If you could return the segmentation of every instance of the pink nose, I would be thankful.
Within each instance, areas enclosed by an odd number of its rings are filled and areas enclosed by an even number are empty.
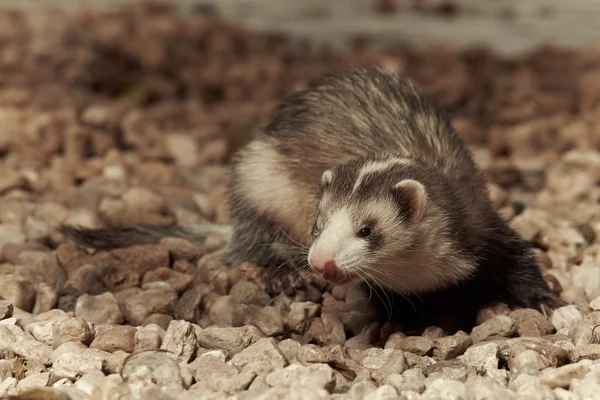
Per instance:
[[[338,275],[338,268],[333,260],[326,261],[325,263],[318,261],[311,260],[311,264],[313,268],[317,271],[321,272],[323,276],[326,280],[335,280]]]

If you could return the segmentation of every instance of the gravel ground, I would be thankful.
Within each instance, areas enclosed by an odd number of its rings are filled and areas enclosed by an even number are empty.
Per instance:
[[[591,47],[575,51],[546,48],[519,60],[504,60],[485,48],[460,52],[448,47],[370,49],[357,40],[354,50],[342,54],[300,45],[287,46],[283,38],[253,34],[200,13],[180,20],[159,7],[139,6],[107,14],[89,13],[70,16],[61,13],[0,11],[0,396],[53,399],[188,399],[600,399],[600,157],[600,97],[600,48]],[[323,288],[309,283],[289,295],[271,298],[265,289],[268,277],[261,267],[245,262],[233,271],[220,264],[214,253],[225,243],[214,237],[199,245],[168,237],[159,244],[89,254],[66,241],[56,230],[61,222],[100,227],[106,224],[227,222],[227,159],[265,122],[275,101],[330,69],[376,63],[413,76],[423,89],[453,115],[454,122],[489,178],[493,200],[504,217],[535,247],[541,269],[551,286],[584,315],[578,326],[557,329],[546,317],[534,310],[511,310],[499,303],[481,311],[477,328],[449,336],[436,326],[417,333],[393,333],[393,326],[375,324],[363,298],[353,290]]]

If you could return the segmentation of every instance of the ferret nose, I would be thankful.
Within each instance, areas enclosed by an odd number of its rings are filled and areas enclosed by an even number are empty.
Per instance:
[[[336,264],[333,260],[329,260],[323,263],[319,260],[312,259],[310,263],[315,270],[322,273],[323,277],[328,280],[334,280],[338,275],[338,268]]]

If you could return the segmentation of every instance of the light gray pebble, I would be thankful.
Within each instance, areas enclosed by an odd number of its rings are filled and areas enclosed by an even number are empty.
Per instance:
[[[120,373],[123,366],[125,362],[130,355],[131,354],[121,350],[118,350],[111,353],[108,353],[109,355],[106,360],[106,369],[110,374]]]
[[[335,387],[334,371],[328,364],[317,364],[306,366],[299,364],[292,364],[282,369],[273,372],[266,376],[266,383],[270,386],[288,386],[292,387],[303,386],[309,388],[323,388],[330,391]]]
[[[298,332],[302,329],[306,318],[309,324],[317,315],[321,310],[321,305],[315,303],[309,302],[295,302],[290,305],[289,313],[287,315],[287,319],[286,324],[289,329]]]
[[[600,344],[590,344],[586,345],[583,345],[572,349],[568,351],[568,356],[570,361],[574,363],[578,362],[578,361],[586,359],[591,360],[596,360],[600,359]]]
[[[483,372],[497,368],[499,360],[498,355],[499,348],[498,344],[491,342],[492,343],[487,343],[475,345],[469,348],[460,358],[465,364],[476,368],[478,371]]]
[[[96,371],[102,371],[103,363],[104,360],[95,354],[84,351],[77,353],[64,353],[58,356],[52,367],[52,371],[53,375],[62,378],[76,379],[82,376],[83,374]]]
[[[262,307],[252,304],[246,307],[244,311],[244,317],[243,324],[255,326],[267,336],[274,336],[283,332],[284,326],[284,322],[282,317],[280,311],[275,308],[270,306]]]
[[[50,366],[52,362],[51,359],[52,349],[49,345],[30,339],[25,339],[20,341],[14,342],[10,347],[13,352],[21,357],[29,359],[30,358],[39,360],[47,366]]]
[[[535,399],[536,400],[554,399],[552,390],[549,386],[542,384],[538,377],[527,374],[520,374],[510,383],[510,389],[514,390],[519,397]]]
[[[499,336],[510,337],[515,333],[516,327],[514,322],[509,316],[499,315],[488,320],[482,324],[474,327],[471,333],[471,337],[474,343],[478,343],[486,340],[494,336]]]
[[[110,352],[121,350],[128,352],[133,352],[134,348],[134,339],[136,331],[136,327],[114,325],[99,333],[90,345],[90,347]]]
[[[406,336],[400,333],[394,333],[388,339],[384,347],[386,349],[398,349],[422,356],[431,355],[434,347],[434,342],[430,338],[419,336]]]
[[[67,353],[80,353],[88,348],[80,342],[76,341],[69,341],[71,342],[66,342],[54,349],[51,355],[51,359],[54,364],[57,358],[61,355]]]
[[[464,383],[449,379],[441,378],[432,382],[423,393],[420,398],[423,400],[436,400],[440,399],[449,400],[463,400],[467,399],[466,387]]]
[[[197,337],[199,345],[207,349],[219,349],[224,350],[229,354],[233,354],[238,353],[253,343],[255,343],[259,338],[264,337],[263,333],[255,327],[238,327],[240,328],[217,327],[211,326],[197,333]]]
[[[490,377],[484,377],[476,375],[470,375],[465,383],[467,391],[467,398],[475,400],[509,400],[516,399],[515,393],[500,384],[494,379]]]
[[[0,320],[4,320],[4,319],[12,317],[14,311],[14,307],[12,303],[9,301],[4,299],[0,299]]]
[[[17,384],[17,392],[20,393],[38,387],[42,387],[46,386],[49,380],[50,376],[50,372],[41,373],[30,375],[20,380]]]
[[[589,367],[579,363],[575,364],[570,364],[562,366],[558,368],[550,368],[543,371],[539,376],[541,383],[547,385],[552,388],[568,388],[569,385],[572,379],[581,379],[589,372]]]
[[[141,376],[151,379],[149,380],[160,387],[177,389],[183,387],[183,385],[180,368],[177,362],[165,354],[160,352],[145,352],[132,355],[123,366],[121,374],[126,380],[135,376]]]
[[[411,392],[421,393],[426,389],[424,382],[425,378],[423,374],[420,370],[408,370],[402,375],[394,373],[389,375],[385,378],[384,383],[394,386],[398,392],[413,391]],[[410,371],[416,371],[410,374],[406,373]]]
[[[528,368],[530,370],[540,371],[550,366],[549,360],[545,357],[544,357],[539,353],[533,350],[525,350],[510,357],[508,364],[511,371],[514,372],[518,371],[524,368]]]
[[[87,321],[96,324],[122,324],[124,320],[123,314],[121,312],[116,297],[110,292],[106,292],[99,295],[93,296],[86,294],[80,296],[77,300],[75,308],[75,316],[82,318]]]
[[[189,362],[196,352],[198,345],[195,333],[195,329],[191,323],[186,321],[179,321],[173,320],[169,325],[160,348],[167,351],[176,358],[179,362]]]
[[[137,331],[134,336],[134,352],[137,352],[149,350],[155,350],[160,348],[162,342],[161,335],[154,329],[148,329],[148,327],[144,327]]]
[[[17,386],[18,382],[16,378],[12,377],[10,377],[0,382],[0,397],[3,398],[8,398],[8,396],[13,396],[17,395]]]
[[[56,325],[54,325],[54,332],[52,344],[53,348],[56,348],[66,342],[71,341],[75,341],[80,342],[87,346],[93,341],[94,337],[92,330],[86,321],[80,318],[68,318]]]
[[[389,385],[382,385],[372,392],[363,398],[366,400],[392,400],[398,398],[398,392],[393,386]]]
[[[227,393],[233,393],[247,389],[250,384],[256,375],[251,372],[244,372],[240,373],[237,368],[212,355],[204,355],[188,365],[195,378],[196,383],[190,387],[190,390],[201,391],[211,391]]]
[[[463,354],[473,344],[473,340],[469,335],[462,331],[460,331],[453,335],[437,339],[434,342],[435,347],[433,351],[433,357],[438,360],[447,360],[455,358]]]
[[[231,364],[238,367],[242,367],[249,363],[259,361],[278,360],[287,363],[287,361],[284,355],[278,347],[276,341],[271,338],[261,338],[247,348],[236,354],[231,359]]]

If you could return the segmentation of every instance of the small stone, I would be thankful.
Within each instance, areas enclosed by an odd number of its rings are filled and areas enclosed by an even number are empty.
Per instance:
[[[581,312],[573,305],[568,305],[557,309],[553,311],[552,316],[552,325],[558,330],[572,327],[580,323],[583,319]]]
[[[32,311],[33,307],[35,303],[36,293],[35,289],[32,283],[19,276],[11,274],[4,275],[0,275],[0,292],[3,298],[13,304],[13,306],[20,309],[28,312]]]
[[[441,361],[428,366],[425,370],[425,374],[427,378],[424,385],[429,386],[433,380],[442,378],[455,380],[463,382],[466,380],[470,368],[466,365],[458,360],[450,360],[446,361]]]
[[[436,341],[434,340],[439,339],[445,337],[445,334],[443,329],[439,327],[435,326],[430,326],[425,329],[421,335],[422,336],[430,339]]]
[[[0,299],[0,320],[11,318],[13,314],[14,309],[13,305],[10,301],[2,299]]]
[[[239,373],[236,367],[228,364],[213,355],[205,354],[188,365],[194,375],[196,382],[189,390],[206,392],[207,390],[230,393],[246,390],[256,375],[251,372],[245,372]]]
[[[123,312],[125,319],[133,325],[142,325],[145,319],[152,314],[157,313],[165,314],[169,315],[173,313],[174,306],[178,298],[177,294],[173,289],[166,287],[161,287],[157,288],[151,288],[135,294],[131,295],[124,300]]]
[[[57,347],[51,354],[52,363],[54,363],[59,356],[66,353],[79,353],[83,351],[87,350],[87,347],[80,342],[76,341],[69,341],[71,342],[66,342]]]
[[[284,339],[283,341],[279,342],[278,346],[284,355],[287,360],[291,362],[296,362],[296,356],[298,352],[302,345],[298,342],[294,340],[290,339]]]
[[[86,321],[80,318],[69,318],[57,324],[54,328],[54,335],[52,343],[53,348],[56,349],[65,342],[74,341],[80,342],[87,346],[91,343],[94,338],[94,335]]]
[[[432,382],[423,393],[420,399],[427,400],[439,399],[456,400],[467,399],[466,387],[464,383],[449,379],[441,378]]]
[[[132,355],[123,366],[121,373],[124,379],[129,381],[144,376],[151,382],[164,389],[176,390],[175,394],[182,389],[183,383],[181,374],[181,370],[178,364],[175,360],[163,353],[157,352],[145,352]]]
[[[243,324],[256,326],[259,329],[267,336],[274,336],[283,332],[284,323],[280,313],[276,308],[270,306],[266,307],[261,307],[253,305],[250,305],[245,308],[244,320]]]
[[[203,253],[202,249],[195,245],[189,241],[183,238],[173,237],[165,237],[158,243],[168,248],[169,252],[173,255],[174,260],[192,260],[202,255]]]
[[[155,350],[159,349],[162,343],[162,339],[160,333],[153,329],[148,329],[148,326],[136,331],[134,338],[134,352],[138,352],[150,350]]]
[[[465,382],[467,390],[467,398],[472,399],[485,400],[511,400],[516,399],[515,393],[501,385],[501,384],[491,377],[485,377],[474,375],[470,375]]]
[[[519,371],[525,368],[531,370],[540,371],[550,366],[550,362],[542,356],[537,352],[533,350],[525,350],[511,357],[508,364],[511,371],[514,372]]]
[[[507,360],[511,357],[516,355],[526,350],[533,350],[537,352],[550,362],[551,367],[563,364],[567,358],[567,352],[563,349],[557,346],[548,344],[543,341],[523,338],[515,338],[501,344],[499,356],[504,360]]]
[[[554,328],[551,322],[542,314],[538,311],[533,309],[519,309],[511,312],[509,316],[514,322],[517,334],[522,337],[526,336],[531,337],[540,337],[554,332]]]
[[[286,325],[289,329],[299,333],[310,326],[310,322],[316,317],[321,310],[321,306],[318,304],[310,302],[296,302],[291,304],[287,318]]]
[[[238,302],[231,296],[222,296],[217,299],[214,302],[210,307],[209,312],[209,318],[213,325],[238,327],[242,325],[244,316],[243,310]]]
[[[348,392],[349,397],[352,399],[364,399],[364,398],[377,390],[377,386],[373,382],[369,380],[363,380],[353,384]]]
[[[10,377],[0,382],[0,395],[4,398],[8,398],[8,396],[13,396],[17,395],[17,387],[18,383],[17,379],[13,377]]]
[[[412,369],[405,371],[402,375],[394,373],[387,376],[383,382],[390,385],[394,386],[400,393],[404,392],[409,391],[415,392],[419,394],[423,392],[426,387],[424,383],[425,377],[422,372],[418,369]]]
[[[393,386],[389,385],[382,385],[373,392],[364,397],[365,400],[390,400],[398,398],[398,392]]]
[[[65,353],[58,356],[52,367],[53,375],[62,378],[76,379],[80,378],[83,374],[102,370],[103,364],[103,360],[94,354],[86,351],[78,353]]]
[[[280,370],[277,370],[266,376],[266,381],[269,386],[287,386],[294,387],[301,386],[313,388],[323,388],[331,392],[335,385],[334,372],[332,368],[326,364],[318,364],[307,366],[299,364],[292,364]]]
[[[233,356],[230,362],[233,366],[242,367],[250,363],[258,361],[268,361],[273,360],[280,361],[287,365],[287,361],[284,355],[278,347],[276,341],[271,338],[261,338],[245,349]]]
[[[458,331],[454,336],[449,336],[437,339],[434,342],[435,347],[433,351],[433,357],[438,360],[449,360],[457,357],[463,354],[473,343],[473,341],[469,335],[462,331]]]
[[[131,287],[138,286],[141,279],[146,272],[162,267],[168,268],[170,264],[169,250],[165,246],[157,245],[139,245],[126,248],[113,250],[98,256],[94,263],[100,266],[110,266],[102,275],[103,283],[112,291],[116,291]]]
[[[518,398],[544,399],[554,399],[553,393],[550,387],[541,383],[540,379],[538,377],[526,374],[520,374],[514,379],[510,385],[510,389],[514,390],[517,394]]]
[[[202,310],[202,300],[204,295],[208,290],[208,286],[199,284],[193,286],[183,293],[176,303],[174,309],[174,317],[177,319],[181,319],[189,321],[196,321],[201,318]]]
[[[431,339],[419,336],[405,336],[398,333],[394,333],[388,339],[384,347],[386,349],[398,349],[422,356],[431,355],[435,344]]]
[[[94,324],[122,324],[124,319],[119,307],[117,300],[113,294],[109,292],[104,293],[96,296],[92,296],[85,294],[78,298],[75,308],[75,316],[76,316]]]
[[[225,351],[229,354],[234,354],[238,353],[265,335],[256,328],[252,327],[228,328],[211,326],[197,333],[198,342],[200,346],[209,349],[221,349]]]
[[[576,347],[568,351],[568,355],[569,359],[572,363],[576,363],[582,360],[596,360],[600,359],[600,344],[589,344],[577,347]]]
[[[500,315],[508,316],[511,311],[509,307],[504,303],[496,303],[490,306],[482,308],[478,313],[476,319],[476,324],[480,325],[488,320]]]
[[[106,360],[106,371],[111,374],[120,373],[124,365],[130,354],[121,350],[118,350],[113,353],[109,353],[109,355]]]
[[[85,264],[72,272],[63,287],[63,292],[67,294],[71,294],[79,296],[88,293],[101,293],[105,291],[105,287],[101,279],[102,269],[90,264]]]
[[[557,368],[545,369],[539,376],[541,383],[552,388],[568,388],[572,379],[582,379],[589,372],[589,367],[581,364],[570,364]]]
[[[499,315],[488,320],[482,324],[474,327],[471,333],[471,337],[474,343],[482,342],[492,337],[496,336],[511,337],[515,332],[515,325],[510,317]]]
[[[26,339],[14,342],[10,348],[16,355],[29,359],[30,358],[35,359],[40,361],[47,366],[51,365],[51,359],[52,349],[50,346],[32,339]]]
[[[600,311],[600,296],[598,296],[590,302],[590,306],[593,310],[598,311]],[[1,313],[0,311],[0,315],[1,317]]]
[[[252,304],[262,306],[267,305],[271,299],[270,296],[255,283],[250,281],[240,280],[230,288],[229,294],[238,304]]]
[[[160,281],[168,283],[171,287],[179,293],[185,292],[190,286],[192,284],[193,278],[192,276],[175,271],[173,269],[165,267],[160,267],[147,272],[143,278],[143,284],[146,284],[150,282],[158,282]]]
[[[26,391],[32,389],[39,387],[43,387],[47,385],[50,377],[50,372],[43,372],[36,374],[27,376],[19,381],[17,385],[17,392],[21,394]]]
[[[142,322],[141,326],[155,325],[159,326],[165,330],[169,327],[168,326],[173,319],[172,316],[160,313],[152,313]]]
[[[473,367],[482,372],[497,368],[499,359],[498,358],[499,347],[497,343],[489,343],[479,344],[468,348],[464,354],[458,358],[467,365],[468,365]]]
[[[343,345],[346,341],[346,335],[343,323],[340,320],[336,315],[328,312],[323,312],[321,318],[317,318],[313,320],[306,334],[310,337],[313,337],[317,343],[324,345]]]
[[[174,356],[177,361],[188,363],[196,353],[197,346],[198,346],[194,328],[191,323],[184,321],[175,321],[175,320],[170,323],[162,342],[161,349],[167,351]]]
[[[131,353],[134,349],[134,339],[136,331],[136,328],[129,326],[110,326],[105,330],[98,334],[91,344],[90,348],[100,349],[111,353],[120,350]]]

